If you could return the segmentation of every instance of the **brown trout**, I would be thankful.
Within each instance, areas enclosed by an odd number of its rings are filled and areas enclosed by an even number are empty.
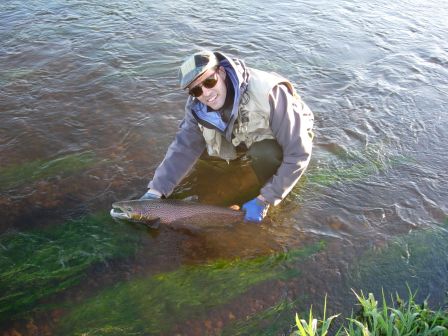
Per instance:
[[[110,213],[113,218],[144,223],[154,227],[156,223],[167,225],[174,228],[199,229],[203,229],[230,226],[243,221],[244,213],[241,211],[223,207],[198,203],[179,200],[133,200],[116,202],[112,204],[112,209]]]

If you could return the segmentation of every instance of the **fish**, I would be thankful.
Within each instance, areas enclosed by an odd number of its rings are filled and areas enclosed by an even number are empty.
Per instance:
[[[196,202],[171,199],[160,199],[156,200],[135,200],[121,201],[113,203],[110,215],[115,219],[123,220],[142,223],[154,228],[156,228],[160,225],[165,225],[172,228],[187,229],[192,231],[212,228],[232,226],[244,220],[244,213],[239,210],[213,205],[203,204]]]

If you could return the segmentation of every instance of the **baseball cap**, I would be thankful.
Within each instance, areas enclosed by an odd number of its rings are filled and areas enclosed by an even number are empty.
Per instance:
[[[210,51],[205,50],[203,51],[197,52],[187,58],[182,64],[179,70],[179,80],[181,89],[184,89],[190,84],[198,77],[208,70],[218,66],[219,62],[215,54]]]

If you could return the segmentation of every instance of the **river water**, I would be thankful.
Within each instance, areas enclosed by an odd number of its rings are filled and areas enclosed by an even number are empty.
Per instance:
[[[446,109],[448,90],[448,2],[439,0],[377,0],[364,3],[340,0],[258,2],[254,0],[232,1],[161,1],[21,1],[5,0],[0,5],[0,218],[1,239],[0,330],[32,334],[151,334],[216,335],[259,315],[265,318],[254,334],[287,334],[295,312],[321,306],[327,293],[330,312],[350,313],[356,299],[350,289],[378,294],[382,291],[406,293],[406,284],[436,307],[443,305],[448,284],[448,257],[446,227],[448,223],[448,119]],[[248,66],[280,73],[291,80],[315,115],[314,154],[306,175],[286,199],[269,213],[270,224],[237,226],[230,230],[211,231],[198,236],[165,228],[155,230],[112,221],[106,216],[113,201],[139,197],[162,158],[183,116],[185,94],[177,88],[177,69],[183,58],[200,48],[215,49],[245,60]],[[174,197],[196,196],[203,202],[224,205],[243,201],[250,171],[201,162],[174,193]],[[265,279],[245,263],[311,246],[321,246],[307,257],[280,267],[301,273],[293,277],[274,274],[275,263],[263,263]],[[70,281],[54,280],[40,283],[50,264],[56,262],[58,272],[69,270],[74,254],[82,266]],[[88,218],[104,215],[93,231],[81,229],[70,242],[67,237],[74,223],[95,227]],[[128,309],[113,308],[107,298],[115,289]],[[280,314],[279,302],[288,302],[286,323],[279,327],[274,323]],[[137,286],[143,278],[156,288],[144,288],[131,295],[126,286]],[[207,266],[216,280],[191,280],[188,274],[196,273],[208,279]],[[220,273],[216,263],[227,261],[233,273]],[[246,267],[256,273],[247,278],[234,270]],[[161,278],[173,280],[173,287],[154,285]],[[47,244],[60,244],[47,254],[42,252]],[[111,306],[106,310],[91,303],[105,301]],[[121,249],[125,235],[131,247]],[[41,276],[29,270],[29,265],[43,272]],[[140,299],[138,292],[149,296],[147,301]],[[10,298],[25,293],[21,301]],[[221,289],[227,281],[233,287]],[[152,323],[148,316],[158,316]]]

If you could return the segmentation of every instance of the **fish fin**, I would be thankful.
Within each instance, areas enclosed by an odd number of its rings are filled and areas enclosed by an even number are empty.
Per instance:
[[[184,219],[180,220],[173,221],[169,223],[169,227],[175,230],[184,231],[191,234],[196,234],[202,231],[204,231],[203,228],[197,226],[193,224],[187,223],[189,222]]]
[[[157,218],[157,219],[145,221],[144,223],[148,228],[155,229],[159,229],[160,225],[160,218]]]
[[[188,196],[182,199],[182,201],[191,202],[199,202],[199,198],[198,195],[190,195],[192,196]]]

